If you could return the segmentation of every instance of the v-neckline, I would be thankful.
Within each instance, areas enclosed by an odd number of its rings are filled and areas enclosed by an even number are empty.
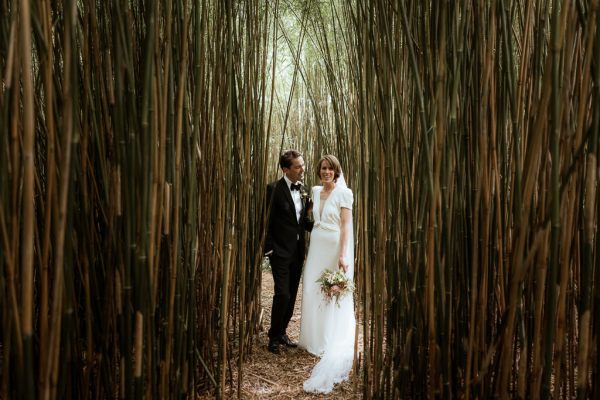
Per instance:
[[[333,193],[337,187],[337,184],[330,192],[328,197],[324,200],[321,199],[321,194],[324,188],[324,186],[322,187],[320,192],[319,193],[319,220],[322,221],[322,216],[327,202],[331,197]],[[322,203],[322,207],[321,205]]]

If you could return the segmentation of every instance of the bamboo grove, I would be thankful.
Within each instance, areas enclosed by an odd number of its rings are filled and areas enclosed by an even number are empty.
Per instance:
[[[264,222],[264,186],[276,175],[276,158],[282,147],[297,147],[306,153],[309,185],[315,181],[311,166],[324,152],[338,154],[355,197],[357,308],[364,345],[357,355],[355,373],[365,398],[597,398],[599,309],[598,159],[600,128],[600,1],[354,1],[171,1],[0,0],[0,319],[0,398],[192,398],[207,392],[223,399],[229,389],[241,396],[245,357],[252,352],[261,317],[259,268]],[[292,66],[286,93],[279,93],[282,53],[289,53]],[[230,388],[233,368],[238,370],[238,388]]]
[[[600,134],[600,62],[600,38],[598,2],[518,1],[467,2],[377,1],[367,2],[328,2],[296,17],[308,21],[309,36],[320,60],[315,70],[307,60],[298,60],[311,109],[313,158],[325,152],[339,153],[356,194],[357,266],[364,346],[356,372],[362,374],[364,398],[597,398],[599,305],[598,178],[598,138]]]
[[[0,398],[191,398],[209,389],[222,388],[234,355],[249,352],[258,317],[256,253],[261,234],[262,189],[266,184],[266,143],[270,120],[269,97],[272,88],[266,85],[268,32],[273,21],[258,2],[189,2],[57,1],[0,1],[0,65],[2,72],[0,131],[0,223],[1,231],[0,274],[2,330],[0,336],[1,383]]]
[[[600,35],[598,1],[520,1],[460,2],[383,1],[357,2],[349,12],[354,38],[352,53],[352,94],[357,116],[348,127],[361,140],[351,146],[359,180],[359,244],[365,327],[365,396],[383,398],[439,397],[490,398],[596,398],[598,375],[599,288],[598,195],[598,146],[600,107]]]

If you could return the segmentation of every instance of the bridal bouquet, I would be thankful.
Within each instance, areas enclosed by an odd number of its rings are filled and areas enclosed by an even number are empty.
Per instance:
[[[316,282],[320,284],[320,287],[326,301],[328,302],[334,299],[339,307],[339,300],[346,295],[351,294],[354,290],[354,283],[340,270],[333,271],[327,268]]]

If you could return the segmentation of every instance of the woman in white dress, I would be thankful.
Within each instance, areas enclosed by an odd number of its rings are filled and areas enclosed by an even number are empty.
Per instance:
[[[317,165],[317,173],[323,185],[312,187],[314,225],[311,235],[310,244],[303,274],[302,310],[299,346],[311,353],[321,357],[304,386],[304,391],[318,393],[329,393],[334,385],[347,379],[352,368],[354,356],[355,328],[355,320],[353,296],[347,295],[339,299],[339,302],[326,300],[320,290],[318,280],[324,270],[338,268],[346,273],[347,277],[352,280],[354,271],[354,252],[352,218],[353,195],[351,190],[346,186],[339,161],[333,155],[325,155]]]

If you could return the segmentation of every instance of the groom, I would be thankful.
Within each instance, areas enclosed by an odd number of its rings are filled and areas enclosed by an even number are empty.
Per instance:
[[[305,168],[302,154],[295,150],[287,150],[280,156],[279,163],[284,175],[280,180],[270,183],[267,187],[268,227],[265,243],[265,255],[269,257],[275,288],[271,316],[271,325],[268,333],[269,337],[268,351],[279,355],[279,346],[297,347],[296,343],[292,342],[286,333],[286,329],[292,316],[305,255],[305,239],[304,231],[311,231],[314,223],[308,216],[308,212],[312,206],[312,202],[305,194],[302,184]]]

